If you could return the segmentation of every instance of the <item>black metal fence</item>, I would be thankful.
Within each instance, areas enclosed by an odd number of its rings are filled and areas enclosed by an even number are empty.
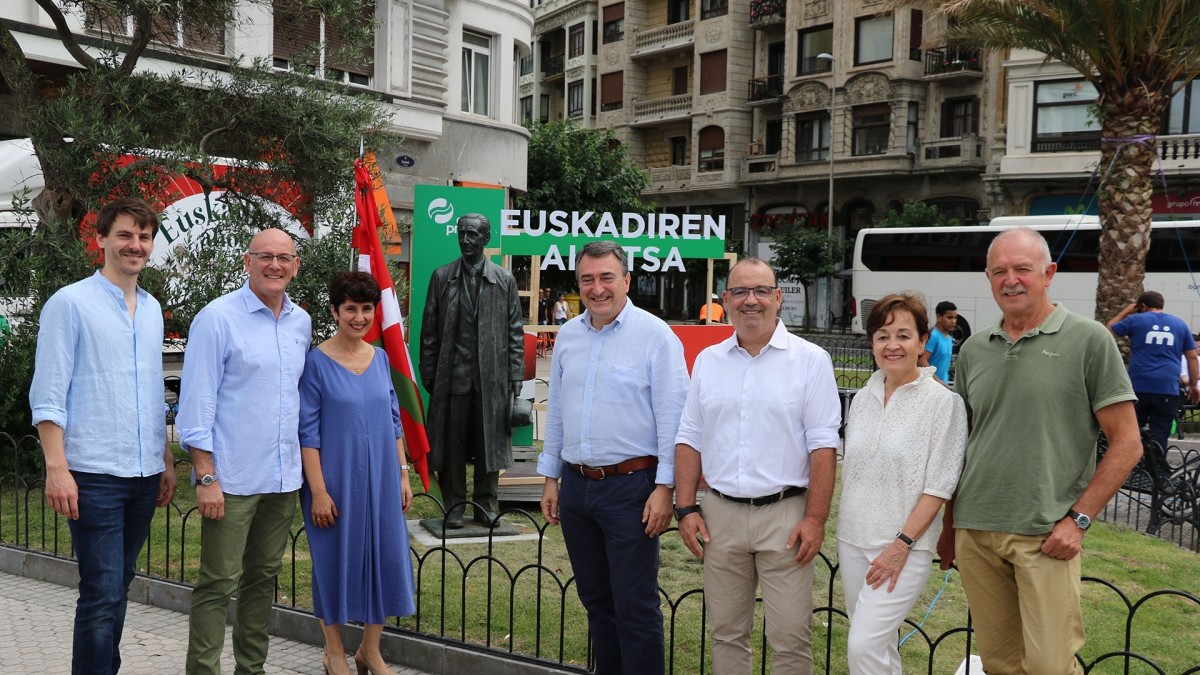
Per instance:
[[[417,600],[416,615],[397,620],[391,628],[441,641],[460,642],[473,648],[560,666],[565,672],[584,672],[591,659],[585,614],[578,601],[559,529],[547,527],[541,518],[521,509],[508,509],[502,517],[521,533],[515,538],[488,537],[485,542],[464,544],[437,538],[412,544]],[[1183,590],[1159,590],[1129,594],[1110,581],[1085,577],[1085,617],[1090,641],[1079,659],[1086,672],[1200,673],[1200,644],[1182,636],[1200,633],[1200,598]],[[69,533],[64,521],[43,500],[44,478],[16,471],[20,455],[38,451],[36,439],[0,436],[0,545],[39,551],[66,558],[72,557]],[[667,640],[669,673],[710,672],[700,562],[690,556],[674,533],[664,534],[660,588]],[[965,602],[955,575],[934,570],[915,615],[929,607],[921,621],[908,621],[898,637],[905,639],[901,650],[908,672],[953,673],[971,651],[971,630]],[[182,482],[175,501],[156,514],[142,564],[142,573],[188,584],[196,580],[199,557],[199,522],[187,476],[190,468],[184,459],[175,466]],[[815,672],[845,673],[845,639],[847,626],[836,559],[823,554],[815,562],[813,636]],[[309,609],[310,569],[306,536],[298,516],[277,588],[277,603],[299,609]],[[444,511],[432,497],[419,494],[408,518],[439,517]],[[763,657],[764,628],[760,614],[755,627],[756,672],[769,673],[769,656]],[[1160,529],[1173,521],[1162,514]],[[824,549],[834,549],[830,536]]]

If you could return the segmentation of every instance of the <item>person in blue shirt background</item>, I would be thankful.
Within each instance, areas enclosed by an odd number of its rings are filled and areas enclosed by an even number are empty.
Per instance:
[[[46,465],[45,499],[56,512],[67,518],[80,574],[79,593],[74,626],[72,673],[117,673],[121,664],[119,649],[126,610],[127,594],[156,506],[164,506],[172,500],[177,483],[170,449],[166,442],[162,363],[163,317],[159,303],[136,283],[149,257],[159,225],[158,215],[142,199],[124,198],[109,203],[98,213],[96,242],[104,252],[104,266],[92,276],[60,289],[47,301],[41,313],[30,400],[33,424],[37,427]]]
[[[950,364],[953,351],[953,340],[951,334],[956,326],[958,317],[957,307],[952,301],[941,301],[935,307],[936,322],[928,337],[924,353],[919,356],[918,365],[923,367],[932,366],[936,368],[936,378],[944,384],[948,384],[950,380]]]
[[[285,293],[301,264],[293,240],[284,230],[271,228],[256,234],[243,258],[249,278],[245,285],[209,303],[192,321],[185,357],[177,425],[181,444],[192,458],[202,536],[199,579],[192,593],[186,673],[219,674],[228,604],[235,591],[238,596],[233,634],[233,651],[237,673],[262,673],[268,650],[268,622],[302,477],[299,431],[299,383],[311,339],[311,317]]]
[[[1154,291],[1145,291],[1134,302],[1124,308],[1107,324],[1113,336],[1130,338],[1130,356],[1128,370],[1137,400],[1135,407],[1139,426],[1147,426],[1162,450],[1166,451],[1172,421],[1178,410],[1180,398],[1180,381],[1179,372],[1181,357],[1186,359],[1189,375],[1187,397],[1192,404],[1200,403],[1200,391],[1197,387],[1198,366],[1196,345],[1188,325],[1181,319],[1165,312],[1163,295]]]

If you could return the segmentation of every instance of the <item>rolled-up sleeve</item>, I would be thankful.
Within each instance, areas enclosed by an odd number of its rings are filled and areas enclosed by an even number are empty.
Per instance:
[[[704,417],[701,402],[701,389],[704,379],[703,375],[704,371],[705,353],[701,352],[693,365],[692,377],[683,408],[676,436],[675,443],[688,445],[697,451],[701,451],[704,434]]]
[[[193,448],[211,452],[214,446],[213,433],[218,393],[224,371],[225,346],[227,339],[221,317],[215,312],[203,310],[195,318],[190,328],[182,375],[179,412],[177,422],[181,446],[186,450]]]
[[[809,389],[803,415],[802,426],[804,430],[803,446],[809,453],[822,448],[837,448],[839,444],[838,432],[841,420],[841,405],[830,355],[823,351],[813,350],[808,357]]]
[[[79,322],[74,315],[73,305],[58,295],[54,295],[46,302],[39,318],[39,331],[36,349],[34,374],[30,389],[29,397],[32,414],[32,422],[35,426],[44,420],[65,429],[68,423],[67,400],[76,354],[77,333]]]
[[[681,417],[688,394],[689,381],[682,343],[672,332],[663,338],[651,358],[651,396],[655,422],[657,429],[658,461],[656,484],[674,485],[675,444]]]
[[[543,448],[538,460],[537,470],[540,475],[551,478],[561,478],[562,468],[561,454],[563,443],[563,428],[561,403],[562,369],[560,358],[562,350],[556,350],[552,356],[548,389],[547,410]]]

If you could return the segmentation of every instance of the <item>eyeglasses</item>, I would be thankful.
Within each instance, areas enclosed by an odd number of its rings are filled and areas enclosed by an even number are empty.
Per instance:
[[[285,253],[277,254],[262,252],[248,252],[246,254],[265,264],[269,264],[273,261],[277,261],[281,264],[287,265],[298,259],[299,255]]]
[[[778,287],[776,286],[757,286],[752,288],[748,287],[730,287],[725,289],[731,298],[738,300],[746,299],[752,291],[758,300],[769,300],[774,294]]]

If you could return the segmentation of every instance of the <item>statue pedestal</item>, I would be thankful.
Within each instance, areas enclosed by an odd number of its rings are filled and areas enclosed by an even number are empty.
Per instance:
[[[512,524],[497,518],[496,525],[489,527],[471,519],[465,519],[463,528],[443,529],[443,519],[437,518],[429,518],[420,520],[420,525],[428,532],[435,537],[442,538],[444,530],[444,539],[449,540],[456,539],[486,537],[490,536],[497,537],[516,536],[519,530]]]

